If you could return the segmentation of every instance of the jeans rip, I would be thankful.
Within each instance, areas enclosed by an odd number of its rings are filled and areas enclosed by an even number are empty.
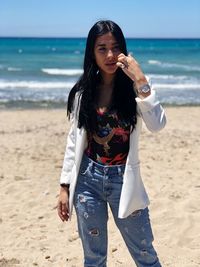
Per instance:
[[[142,213],[142,212],[141,208],[140,210],[137,210],[133,212],[130,216],[135,218],[136,217],[140,217]]]

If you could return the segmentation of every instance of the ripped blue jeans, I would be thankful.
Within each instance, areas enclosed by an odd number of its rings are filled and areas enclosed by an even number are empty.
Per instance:
[[[74,204],[76,210],[79,234],[81,239],[84,253],[84,267],[106,267],[107,255],[107,231],[108,209],[108,203],[110,207],[116,224],[137,267],[161,267],[155,250],[152,245],[153,237],[149,217],[148,208],[136,211],[126,218],[122,219],[118,218],[118,211],[120,195],[123,182],[123,176],[125,165],[104,166],[93,161],[84,154],[81,164],[76,189],[75,191]]]

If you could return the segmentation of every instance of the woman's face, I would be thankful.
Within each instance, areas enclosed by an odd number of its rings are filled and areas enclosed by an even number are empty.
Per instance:
[[[114,36],[110,32],[101,36],[97,37],[94,48],[94,54],[96,63],[98,66],[101,73],[108,74],[114,74],[116,71],[118,67],[116,64],[118,60],[118,56],[121,52],[118,44]]]

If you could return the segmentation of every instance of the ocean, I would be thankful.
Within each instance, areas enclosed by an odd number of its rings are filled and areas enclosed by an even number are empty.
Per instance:
[[[82,73],[82,69],[86,40],[85,38],[0,38],[0,107],[46,107],[50,106],[57,107],[62,107],[66,105],[68,94],[70,90]],[[200,39],[127,39],[127,46],[128,50],[136,59],[140,64],[145,74],[151,78],[153,86],[157,93],[157,97],[161,103],[168,105],[200,105]]]

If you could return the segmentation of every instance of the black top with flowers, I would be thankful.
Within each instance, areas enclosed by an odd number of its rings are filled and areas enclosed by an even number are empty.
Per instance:
[[[117,115],[116,111],[112,110],[104,112],[97,111],[98,129],[95,134],[88,134],[88,146],[85,151],[86,155],[97,163],[105,165],[114,165],[125,164],[127,157],[129,149],[130,129],[130,124],[125,122],[124,120],[119,119],[118,115]]]

